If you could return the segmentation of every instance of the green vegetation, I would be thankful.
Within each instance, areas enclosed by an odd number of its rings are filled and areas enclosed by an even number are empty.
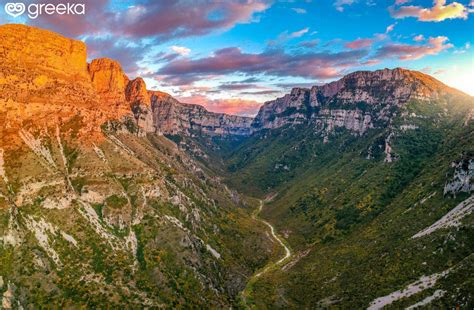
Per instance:
[[[127,205],[128,201],[125,197],[116,195],[115,194],[106,198],[105,202],[107,206],[113,209],[120,209],[126,205]]]
[[[472,215],[464,219],[462,229],[440,230],[427,237],[411,239],[419,230],[429,226],[455,206],[469,197],[468,193],[459,193],[455,199],[443,196],[443,188],[448,176],[453,175],[451,163],[474,150],[473,124],[464,125],[465,117],[473,103],[461,98],[448,98],[437,102],[413,101],[406,105],[390,126],[380,129],[372,129],[359,138],[344,130],[337,130],[329,136],[329,143],[323,143],[323,137],[311,124],[288,127],[260,133],[241,144],[227,159],[227,182],[232,186],[261,197],[273,193],[279,193],[265,210],[263,216],[274,224],[278,231],[285,233],[290,244],[297,254],[309,253],[288,270],[272,272],[253,284],[253,303],[258,308],[270,306],[288,308],[312,307],[363,308],[376,298],[397,290],[425,275],[443,271],[452,266],[466,270],[472,277],[472,262],[469,258],[474,250],[472,224],[474,219]],[[453,293],[459,290],[465,292],[472,288],[472,281],[454,281],[460,275],[457,270],[437,287]],[[393,304],[393,308],[406,307],[432,294],[433,289]],[[442,307],[458,301],[451,294],[434,303]],[[385,140],[390,136],[392,162],[385,162]],[[466,305],[472,305],[472,292],[463,297],[470,301]],[[412,126],[403,130],[407,124]]]

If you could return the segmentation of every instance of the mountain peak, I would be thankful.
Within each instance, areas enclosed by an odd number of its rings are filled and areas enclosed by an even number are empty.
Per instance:
[[[362,111],[359,107],[364,106],[373,111],[379,111],[391,106],[400,107],[411,99],[415,99],[427,101],[434,100],[447,95],[466,95],[461,92],[448,86],[426,74],[401,68],[370,71],[358,71],[351,73],[336,81],[319,86],[314,86],[310,89],[304,88],[295,88],[288,94],[273,101],[266,102],[260,110],[253,124],[253,128],[276,128],[291,124],[298,124],[310,121],[314,121],[327,128],[332,128],[339,125],[361,133],[370,128],[372,118],[381,116],[369,115],[368,111]]]

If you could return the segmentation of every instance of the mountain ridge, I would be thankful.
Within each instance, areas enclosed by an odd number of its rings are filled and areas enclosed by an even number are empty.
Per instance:
[[[474,108],[473,98],[444,86],[438,81],[415,72],[402,69],[356,72],[328,85],[294,89],[290,94],[269,102],[256,119],[209,112],[198,105],[183,104],[164,92],[147,90],[143,78],[128,79],[119,63],[106,57],[86,63],[85,45],[52,33],[21,25],[0,26],[0,80],[0,174],[0,276],[0,291],[3,295],[2,304],[19,308],[76,306],[89,308],[114,307],[136,308],[153,307],[248,308],[364,308],[377,305],[395,295],[389,308],[406,308],[432,295],[440,298],[432,303],[445,309],[457,303],[470,308],[473,304],[473,272]],[[268,232],[265,221],[292,251],[288,261],[280,261],[284,249]],[[251,213],[264,196],[270,197],[261,212],[262,222],[256,222]],[[404,296],[397,295],[402,287],[421,289]],[[238,298],[245,287],[245,303]]]
[[[89,116],[87,121],[96,128],[108,120],[131,116],[134,120],[137,133],[157,132],[165,134],[185,133],[189,135],[201,133],[208,135],[245,137],[263,129],[278,128],[287,125],[293,125],[312,120],[329,132],[338,127],[348,128],[359,134],[374,126],[374,122],[387,117],[385,110],[381,109],[388,105],[396,105],[407,101],[411,98],[427,99],[435,99],[441,94],[464,94],[423,73],[400,68],[371,71],[357,71],[349,74],[336,81],[309,88],[293,88],[289,94],[263,104],[254,118],[211,112],[199,105],[181,103],[170,95],[157,91],[148,90],[142,78],[138,77],[133,80],[126,76],[118,62],[107,58],[94,59],[90,63],[86,62],[86,47],[83,42],[65,38],[52,32],[24,25],[2,25],[0,29],[0,36],[6,38],[2,41],[3,53],[6,60],[2,66],[7,73],[12,67],[36,69],[36,76],[30,84],[25,86],[30,97],[47,89],[54,83],[65,83],[64,90],[58,93],[57,89],[49,99],[54,102],[55,98],[61,99],[72,91],[77,93],[80,89],[85,99]],[[19,63],[14,60],[18,52],[30,56],[26,62]],[[50,56],[46,50],[34,48],[41,41],[47,42],[41,46],[50,46],[50,54],[63,56]],[[365,105],[383,110],[371,114],[359,108]],[[66,83],[70,80],[80,79],[78,85],[73,91]],[[8,36],[12,31],[21,34],[15,40],[15,45]],[[10,77],[6,76],[3,80],[4,90],[8,87]],[[17,92],[6,89],[12,99],[19,96]],[[70,114],[75,114],[76,107],[72,106]],[[55,78],[47,77],[50,71]],[[80,105],[84,105],[84,99],[81,99]],[[20,99],[24,101],[32,99],[25,98]],[[58,112],[56,108],[52,112]]]

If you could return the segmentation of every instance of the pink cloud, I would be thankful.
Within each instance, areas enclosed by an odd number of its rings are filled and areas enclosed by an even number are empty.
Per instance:
[[[28,20],[31,24],[55,31],[72,37],[102,34],[120,35],[123,40],[124,36],[136,39],[147,37],[158,38],[162,41],[178,37],[184,37],[207,34],[217,30],[223,30],[231,28],[237,24],[253,22],[255,13],[262,12],[270,7],[270,2],[266,0],[228,1],[194,1],[191,8],[189,1],[180,0],[174,1],[162,1],[144,0],[138,5],[129,6],[124,10],[111,12],[108,8],[111,0],[69,0],[68,3],[84,3],[86,7],[86,15],[45,15],[35,20]],[[26,0],[27,3],[50,3],[50,0]]]
[[[370,59],[362,63],[363,65],[370,66],[378,64],[382,61],[378,59]]]
[[[395,44],[389,44],[378,49],[375,57],[382,58],[397,58],[401,60],[415,60],[430,55],[436,55],[445,50],[453,47],[453,45],[447,42],[449,38],[442,36],[429,38],[427,44],[423,45]]]
[[[313,48],[317,46],[320,42],[320,40],[319,39],[315,39],[313,40],[305,41],[300,43],[299,45],[306,48]]]
[[[110,0],[69,0],[68,2],[72,4],[84,4],[86,9],[86,15],[70,15],[66,14],[62,15],[58,14],[49,15],[45,14],[41,15],[41,18],[33,19],[29,19],[28,22],[32,25],[55,31],[69,37],[77,37],[86,34],[95,34],[103,32],[103,31],[106,26],[105,21],[109,18],[111,18],[113,14],[109,13],[106,8]],[[45,0],[29,0],[28,2],[39,4],[46,3],[51,3],[51,1]]]
[[[168,63],[158,70],[157,75],[162,76],[165,82],[177,79],[199,80],[204,77],[211,76],[216,76],[234,73],[242,73],[250,75],[255,74],[264,74],[274,76],[292,76],[305,77],[319,79],[328,79],[340,76],[343,69],[358,65],[362,58],[368,56],[368,51],[360,49],[333,53],[329,52],[294,54],[288,54],[280,50],[272,50],[257,54],[242,52],[239,48],[233,47],[216,50],[212,56],[198,59],[190,59],[182,58],[176,59]]]
[[[346,47],[352,49],[358,49],[372,46],[373,42],[373,40],[371,39],[367,39],[367,38],[365,39],[358,39],[351,42],[346,43],[345,46]]]
[[[349,6],[356,2],[356,0],[337,0],[334,4],[335,7],[337,11],[342,12],[344,11],[345,7],[345,6]]]
[[[256,115],[262,103],[258,102],[254,100],[236,99],[211,99],[206,96],[202,95],[192,95],[194,96],[182,97],[177,97],[178,100],[182,102],[200,105],[204,107],[209,111],[219,113],[223,113],[235,115],[248,116],[252,116]]]
[[[418,6],[402,6],[397,9],[393,8],[394,7],[389,8],[390,13],[392,17],[398,18],[415,17],[420,21],[433,22],[439,22],[448,19],[455,19],[457,18],[466,19],[468,15],[468,9],[462,4],[457,2],[453,2],[447,5],[446,4],[446,0],[434,0],[434,6],[431,8],[425,8]]]
[[[162,39],[167,39],[175,37],[182,37],[206,34],[219,29],[228,29],[234,26],[235,24],[251,22],[254,14],[265,10],[271,5],[265,1],[203,1],[193,3],[191,9],[188,1],[150,1],[143,5],[145,9],[137,14],[132,14],[133,18],[128,18],[131,10],[135,13],[136,9],[133,7],[124,12],[116,14],[114,18],[111,22],[111,30],[118,29],[123,34],[136,37],[151,37],[156,36]]]
[[[428,74],[430,74],[432,71],[432,67],[428,66],[423,68],[422,67],[421,72]]]
[[[386,32],[387,33],[389,33],[393,31],[396,25],[396,23],[392,24],[388,26],[387,25]]]
[[[413,39],[414,41],[419,42],[423,41],[425,40],[424,36],[420,34],[420,35],[415,36]]]

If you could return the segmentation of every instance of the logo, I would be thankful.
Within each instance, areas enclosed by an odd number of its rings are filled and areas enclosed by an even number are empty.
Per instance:
[[[25,12],[25,4],[23,3],[6,3],[5,6],[5,12],[15,18],[21,15]]]
[[[24,3],[19,2],[17,3],[6,3],[4,8],[6,13],[15,18],[21,15],[26,11],[27,11],[29,19],[36,19],[40,15],[44,14],[48,15],[52,15],[56,14],[61,15],[85,15],[85,4],[81,3],[61,3],[57,4],[49,3],[33,4],[29,4],[27,8]]]

